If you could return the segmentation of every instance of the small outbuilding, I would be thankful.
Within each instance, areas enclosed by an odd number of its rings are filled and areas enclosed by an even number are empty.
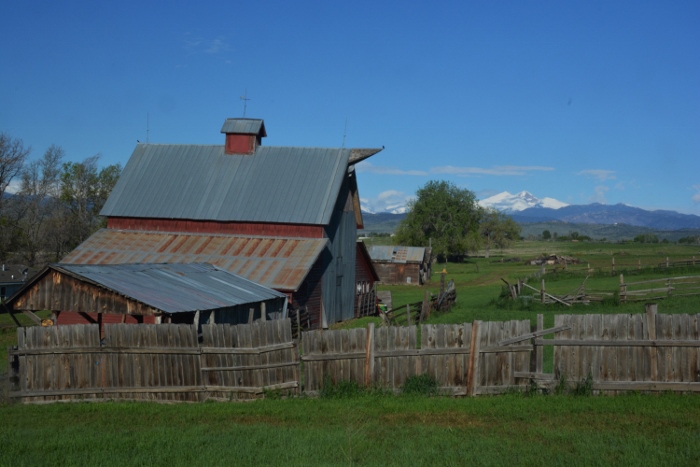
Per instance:
[[[431,249],[426,247],[391,246],[379,245],[373,245],[368,249],[372,262],[382,284],[408,284],[421,285],[425,283],[430,279],[431,273]]]
[[[174,264],[141,263],[136,264],[88,265],[64,264],[51,264],[29,281],[8,300],[6,307],[11,312],[23,312],[38,321],[34,311],[51,310],[51,320],[41,323],[45,325],[131,323],[157,324],[162,323],[227,323],[234,324],[245,323],[258,319],[285,318],[287,309],[287,298],[285,294],[260,285],[206,263]]]

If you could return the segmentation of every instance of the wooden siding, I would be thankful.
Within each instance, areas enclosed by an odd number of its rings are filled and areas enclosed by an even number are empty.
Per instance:
[[[292,224],[281,224],[246,222],[226,222],[195,220],[164,219],[120,217],[109,217],[107,223],[108,229],[119,230],[150,231],[161,232],[203,233],[220,234],[253,235],[279,237],[323,238],[324,234],[323,226]]]
[[[226,134],[225,149],[226,154],[251,154],[255,153],[257,137],[256,135],[242,134]]]
[[[98,323],[100,318],[97,313],[81,313],[69,311],[56,312],[56,325],[71,325],[94,324]],[[119,314],[109,313],[101,313],[101,319],[103,324],[156,324],[156,316],[139,316]]]
[[[331,222],[326,229],[326,235],[330,242],[329,247],[322,255],[325,259],[325,270],[323,278],[323,305],[328,325],[353,318],[354,312],[356,283],[355,278],[356,256],[356,222],[352,203],[347,203],[349,195],[349,181],[346,179],[340,191]]]
[[[159,314],[158,310],[134,300],[108,290],[49,269],[45,275],[14,300],[12,305],[15,310],[40,310],[69,311],[89,313],[100,312],[107,312],[115,314],[146,315]]]
[[[388,263],[374,262],[374,266],[381,282],[385,284],[409,284],[408,280],[410,277],[410,284],[415,285],[420,285],[420,264],[416,263]]]
[[[322,288],[323,266],[323,260],[319,258],[305,279],[298,291],[292,294],[292,308],[299,308],[306,307],[309,315],[310,327],[312,329],[320,328],[322,324],[321,309],[323,286]]]

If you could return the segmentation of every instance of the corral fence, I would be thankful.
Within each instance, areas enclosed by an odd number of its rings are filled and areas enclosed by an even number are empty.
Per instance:
[[[204,325],[200,337],[192,325],[106,325],[103,343],[96,325],[18,328],[18,346],[10,349],[11,397],[27,402],[81,399],[135,399],[181,401],[248,399],[264,396],[267,391],[278,391],[284,394],[317,394],[327,385],[350,380],[362,386],[399,390],[409,377],[427,374],[436,380],[443,394],[462,395],[496,394],[535,386],[545,389],[588,382],[593,391],[612,392],[634,390],[700,392],[700,315],[659,315],[651,304],[644,314],[593,315],[557,315],[553,327],[545,330],[542,315],[537,315],[537,324],[532,328],[529,320],[398,327],[376,327],[371,323],[364,329],[302,332],[300,349],[291,337],[290,319],[239,325]],[[553,346],[553,372],[544,373],[544,347]]]
[[[690,269],[700,267],[700,259],[694,256],[689,259],[684,259],[671,261],[667,256],[663,262],[655,262],[651,263],[647,261],[643,262],[639,258],[635,261],[621,261],[612,256],[610,266],[594,265],[593,268],[589,262],[585,266],[580,263],[571,263],[564,261],[550,267],[546,265],[541,265],[540,270],[534,275],[555,274],[561,272],[565,272],[569,274],[579,274],[583,275],[604,274],[614,275],[625,270],[627,274],[637,274],[676,269]]]
[[[521,299],[539,300],[542,304],[552,304],[557,303],[569,306],[573,304],[587,304],[593,302],[600,302],[617,296],[621,302],[645,301],[645,302],[664,299],[673,296],[685,296],[700,295],[700,275],[690,276],[679,276],[631,282],[626,282],[624,274],[620,274],[619,286],[614,290],[596,290],[586,287],[586,279],[575,289],[563,295],[554,295],[546,291],[545,279],[541,279],[541,288],[534,287],[521,280],[511,284],[502,279],[507,285],[512,300]],[[534,295],[523,295],[524,291],[530,291]]]

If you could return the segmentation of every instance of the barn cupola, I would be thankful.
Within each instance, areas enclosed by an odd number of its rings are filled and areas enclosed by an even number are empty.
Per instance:
[[[226,134],[225,147],[225,154],[251,154],[255,153],[257,147],[261,145],[262,138],[267,136],[263,119],[229,118],[224,123],[220,133]]]

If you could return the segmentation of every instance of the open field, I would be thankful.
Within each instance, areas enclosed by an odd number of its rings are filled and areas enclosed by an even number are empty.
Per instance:
[[[602,397],[544,396],[525,397],[513,395],[468,399],[380,396],[329,399],[263,400],[250,403],[214,404],[82,403],[24,406],[0,406],[0,444],[0,465],[420,465],[698,465],[700,458],[700,397],[679,395]]]

